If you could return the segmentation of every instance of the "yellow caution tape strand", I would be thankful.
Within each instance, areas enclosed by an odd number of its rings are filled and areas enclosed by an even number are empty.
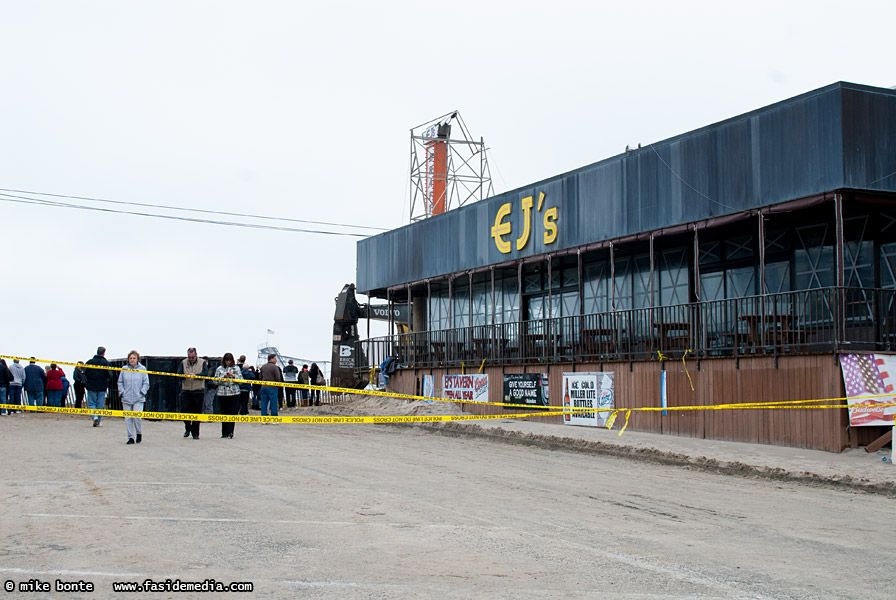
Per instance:
[[[504,419],[556,415],[554,411],[546,411],[521,414],[481,415],[434,415],[394,416],[271,416],[176,413],[149,411],[129,411],[108,409],[70,408],[5,404],[0,404],[1,409],[62,414],[95,415],[105,417],[127,417],[157,420],[250,423],[356,423],[410,423],[466,421]]]
[[[286,382],[276,382],[257,380],[247,380],[231,378],[219,378],[211,376],[198,376],[175,373],[141,370],[140,372],[149,375],[172,377],[184,379],[238,383],[276,387],[319,390],[335,393],[358,394],[410,400],[431,401],[435,400],[463,404],[476,404],[517,408],[553,410],[561,411],[562,407],[538,406],[527,404],[508,403],[428,397],[375,390],[361,390],[353,388],[346,388]],[[124,367],[108,367],[96,365],[79,364],[63,361],[35,359],[36,362],[112,371],[122,371],[131,370]],[[29,361],[32,359],[14,356],[0,355],[0,358]]]
[[[685,360],[687,354],[692,353],[692,349],[687,349],[682,357],[682,362],[689,381],[690,386],[692,391],[695,391],[694,388],[693,382],[689,373]]]
[[[558,406],[534,406],[530,404],[523,404],[429,397],[374,390],[366,390],[293,383],[196,376],[174,373],[142,370],[139,372],[151,375],[225,382],[242,383],[289,388],[310,389],[350,394],[367,395],[408,400],[439,401],[463,404],[473,404],[514,408],[541,409],[557,414],[581,412],[610,411],[614,409],[574,408]],[[637,411],[662,411],[760,409],[789,408],[854,408],[846,404],[831,405],[817,405],[823,402],[846,402],[850,400],[863,400],[877,398],[894,398],[895,393],[888,394],[838,397],[787,401],[775,401],[756,403],[736,403],[716,405],[697,405],[673,407],[642,407],[630,409]],[[37,362],[114,371],[130,370],[123,367],[109,367],[39,359],[33,359]],[[0,355],[4,359],[31,361],[29,358],[5,355]],[[896,406],[896,404],[874,403],[875,407]],[[506,413],[501,416],[505,418],[523,416]]]

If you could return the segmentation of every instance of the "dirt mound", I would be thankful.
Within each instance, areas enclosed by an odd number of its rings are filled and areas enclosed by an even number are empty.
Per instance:
[[[347,401],[327,406],[327,412],[335,415],[348,416],[426,416],[457,415],[470,414],[463,411],[457,403],[436,400],[429,402],[418,400],[407,400],[399,398],[359,394],[355,394],[348,397]]]

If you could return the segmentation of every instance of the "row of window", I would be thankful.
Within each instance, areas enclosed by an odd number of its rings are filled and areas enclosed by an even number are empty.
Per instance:
[[[760,276],[754,235],[740,235],[721,240],[701,241],[699,251],[699,281],[694,282],[693,249],[685,246],[658,250],[655,254],[653,286],[649,253],[615,257],[615,269],[611,270],[609,257],[583,262],[581,303],[579,298],[578,266],[563,265],[552,270],[549,283],[545,265],[529,265],[523,270],[522,300],[516,270],[496,275],[494,300],[490,280],[473,283],[471,294],[468,282],[453,286],[450,299],[447,289],[432,290],[428,314],[428,330],[491,324],[493,305],[496,323],[595,313],[743,297],[760,294]],[[764,294],[836,286],[835,257],[831,226],[825,222],[771,232],[766,235]],[[869,215],[846,219],[847,241],[844,246],[845,283],[849,287],[871,287],[896,288],[896,242],[872,241],[867,234]]]

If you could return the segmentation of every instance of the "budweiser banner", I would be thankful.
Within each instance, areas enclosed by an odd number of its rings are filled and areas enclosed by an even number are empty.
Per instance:
[[[457,400],[484,401],[488,401],[488,378],[487,374],[472,374],[468,375],[444,375],[443,380],[443,392],[445,398]]]
[[[841,354],[840,359],[841,369],[846,391],[849,416],[851,426],[894,426],[895,406],[884,407],[879,404],[894,403],[894,395],[883,395],[893,393],[896,385],[896,356],[873,354]]]

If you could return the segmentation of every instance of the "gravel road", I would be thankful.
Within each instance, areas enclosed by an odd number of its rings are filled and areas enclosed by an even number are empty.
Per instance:
[[[7,460],[0,488],[4,509],[0,518],[0,578],[17,586],[27,580],[91,582],[93,593],[11,594],[7,596],[86,598],[135,596],[113,592],[113,582],[182,581],[253,582],[252,598],[727,598],[892,598],[893,566],[876,551],[896,535],[893,500],[882,496],[720,475],[661,465],[443,435],[422,428],[381,425],[237,425],[234,440],[220,439],[220,426],[203,424],[201,440],[184,439],[180,422],[146,422],[143,444],[126,446],[123,421],[111,418],[95,429],[82,417],[28,414],[0,418],[0,449]],[[149,598],[206,598],[218,595],[178,591],[137,594]]]

